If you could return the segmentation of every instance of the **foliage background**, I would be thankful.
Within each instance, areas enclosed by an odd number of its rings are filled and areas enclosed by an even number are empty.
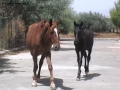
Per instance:
[[[51,18],[53,21],[60,20],[59,28],[61,32],[61,34],[66,34],[71,33],[74,31],[74,27],[73,22],[76,21],[79,23],[82,21],[84,22],[83,28],[88,28],[94,31],[95,32],[110,32],[112,28],[113,29],[116,29],[116,27],[119,31],[120,25],[120,0],[117,0],[119,1],[115,3],[115,7],[114,8],[110,10],[110,18],[106,17],[101,14],[97,12],[91,12],[91,11],[88,13],[76,13],[71,6],[74,0],[0,0],[0,48],[3,49],[11,48],[20,46],[25,45],[25,39],[28,28],[29,25],[33,23],[37,22],[43,19],[47,19],[47,20]]]

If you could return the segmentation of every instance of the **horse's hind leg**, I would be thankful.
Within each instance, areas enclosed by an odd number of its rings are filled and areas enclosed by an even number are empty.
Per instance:
[[[42,67],[45,56],[43,55],[41,55],[41,58],[39,62],[39,68],[38,72],[37,79],[41,79],[40,78],[41,67]]]
[[[91,54],[92,48],[88,50],[88,54],[87,61],[86,65],[87,63],[86,68],[86,75],[88,75],[89,71],[89,63],[91,58]]]
[[[50,51],[46,54],[47,64],[48,62],[48,67],[50,74],[50,86],[51,90],[56,90],[55,84],[54,83],[53,70],[51,59],[51,52]]]
[[[33,56],[33,61],[34,65],[33,70],[34,75],[33,78],[32,86],[36,87],[37,85],[37,77],[36,72],[38,67],[37,62],[37,56]]]

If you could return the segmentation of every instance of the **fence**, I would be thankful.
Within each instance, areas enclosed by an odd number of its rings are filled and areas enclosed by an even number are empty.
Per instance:
[[[8,49],[18,47],[25,45],[25,32],[24,34],[25,28],[23,20],[16,18],[1,18],[0,23],[0,50]]]

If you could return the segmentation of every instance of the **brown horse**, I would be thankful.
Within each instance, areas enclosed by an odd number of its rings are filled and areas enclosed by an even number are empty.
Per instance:
[[[57,26],[59,21],[55,22],[52,22],[51,18],[49,21],[42,20],[39,22],[33,24],[29,26],[29,27],[26,39],[26,45],[30,51],[30,52],[32,56],[34,65],[33,70],[34,75],[33,78],[32,86],[37,86],[37,79],[41,78],[40,77],[40,76],[41,66],[42,68],[44,58],[46,58],[48,64],[48,68],[50,73],[50,86],[52,90],[55,90],[55,87],[53,73],[53,69],[51,61],[51,52],[50,50],[53,43],[53,47],[55,48],[59,48],[60,45],[59,40],[57,37],[57,36],[54,30]],[[37,56],[40,55],[41,55],[41,58],[39,62],[39,67],[38,74],[36,74],[36,72],[38,68],[37,61]]]

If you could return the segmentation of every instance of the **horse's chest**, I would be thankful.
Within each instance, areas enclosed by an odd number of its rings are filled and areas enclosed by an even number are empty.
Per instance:
[[[50,51],[51,46],[40,46],[38,49],[38,53],[41,54],[45,53],[49,51]]]
[[[75,48],[81,51],[81,50],[85,50],[86,49],[86,45],[83,41],[82,43],[78,43],[76,46],[75,44]]]

